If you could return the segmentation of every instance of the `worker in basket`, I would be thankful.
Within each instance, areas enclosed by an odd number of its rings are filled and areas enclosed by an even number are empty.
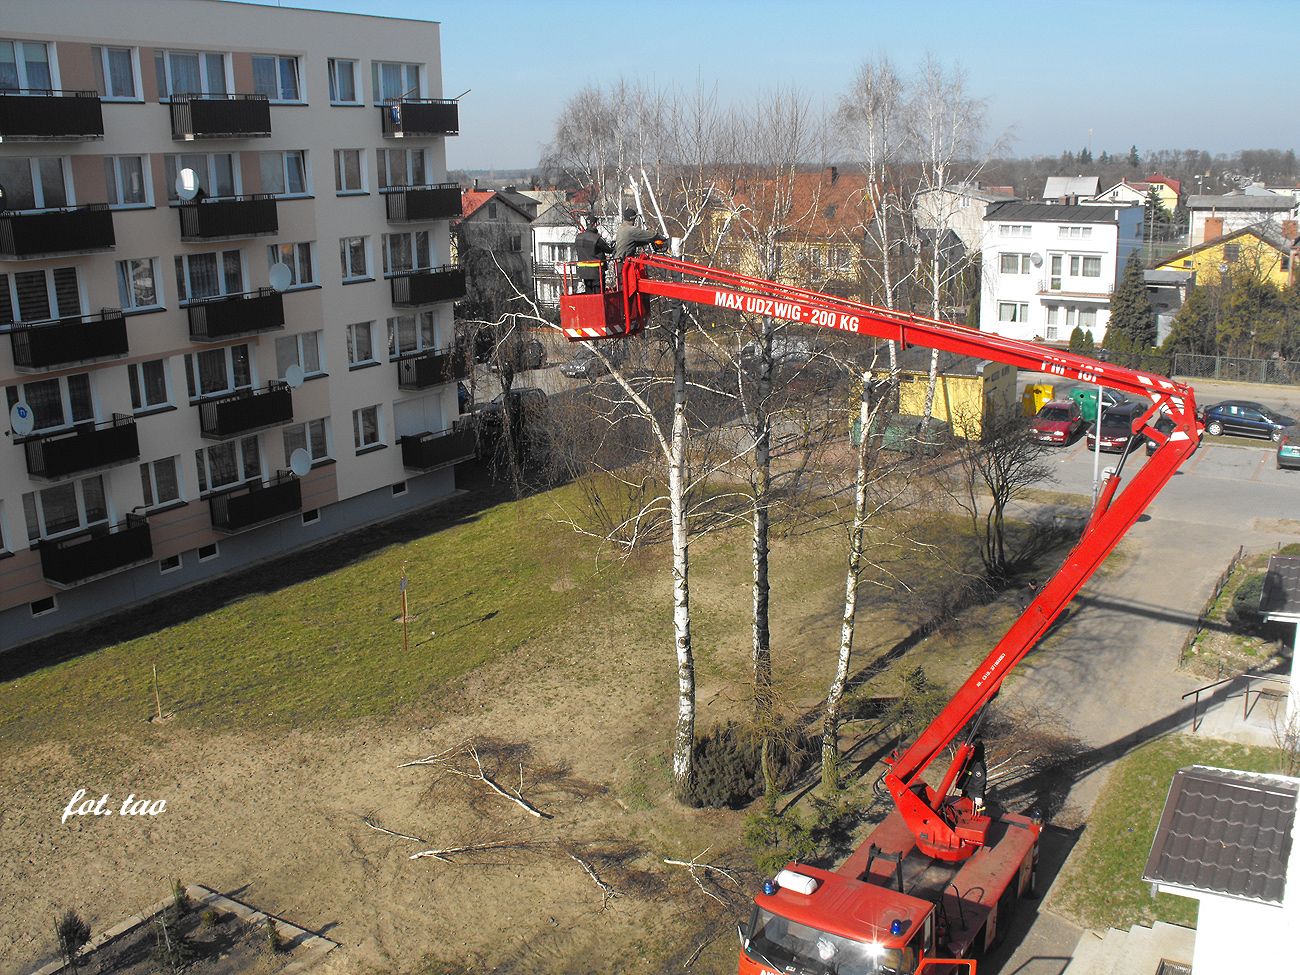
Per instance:
[[[576,272],[586,294],[600,292],[604,269],[604,257],[613,253],[613,249],[599,233],[597,220],[593,213],[582,216],[584,227],[575,239],[575,248],[578,267]]]
[[[624,210],[623,219],[616,232],[614,258],[619,261],[634,255],[639,247],[650,245],[663,240],[663,236],[637,227],[638,213],[634,207],[629,207]]]

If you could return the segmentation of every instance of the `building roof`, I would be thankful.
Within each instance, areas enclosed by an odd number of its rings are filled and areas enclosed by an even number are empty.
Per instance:
[[[498,191],[503,198],[512,203],[521,211],[526,213],[531,217],[536,217],[538,208],[538,200],[519,191],[515,186],[512,185]]]
[[[1145,182],[1152,183],[1162,183],[1170,187],[1176,194],[1181,194],[1181,181],[1168,177],[1158,172],[1146,177]]]
[[[1129,206],[1112,207],[1093,205],[1076,205],[1016,202],[992,203],[985,216],[985,220],[1029,222],[1078,223],[1095,223],[1118,224],[1117,211]]]
[[[1174,269],[1155,269],[1153,270],[1144,270],[1144,282],[1148,285],[1160,286],[1165,285],[1180,285],[1188,283],[1195,275],[1195,271]]]
[[[533,222],[533,226],[561,226],[576,227],[577,225],[572,208],[566,204],[554,203],[541,212]]]
[[[1260,611],[1269,618],[1282,617],[1293,619],[1300,619],[1300,558],[1296,557],[1272,556],[1269,562],[1260,601]]]
[[[990,203],[1011,201],[1020,199],[1014,193],[1010,187],[982,187],[961,183],[945,185],[937,189],[925,190],[920,194],[944,192],[959,196],[964,196],[972,199]]]
[[[973,377],[982,375],[985,368],[992,361],[940,350],[938,361],[938,376],[962,376]],[[922,375],[928,377],[932,350],[914,346],[898,351],[898,366],[900,373],[908,375]],[[877,367],[875,371],[879,374],[887,374],[891,367],[886,363]]]
[[[1266,220],[1244,227],[1225,235],[1220,236],[1169,255],[1160,262],[1162,266],[1169,264],[1205,250],[1221,246],[1243,236],[1254,236],[1284,254],[1288,254],[1293,244],[1281,235],[1275,225]]]
[[[1047,177],[1043,193],[1043,199],[1053,199],[1069,196],[1095,196],[1099,189],[1099,176],[1078,176],[1074,177],[1060,176]]]
[[[1283,903],[1300,779],[1194,766],[1175,772],[1142,879],[1170,887],[1274,905]]]
[[[1267,196],[1262,195],[1231,194],[1227,195],[1195,195],[1188,197],[1187,209],[1249,210],[1264,211],[1286,211],[1296,207],[1296,199],[1274,194]]]
[[[515,211],[531,223],[532,215],[522,209],[498,191],[468,190],[462,190],[462,214],[459,222],[470,218],[486,204],[494,199]]]
[[[861,239],[863,224],[870,212],[870,203],[867,197],[867,180],[864,174],[852,171],[842,172],[836,167],[808,172],[795,173],[790,185],[789,218],[794,227],[784,235],[784,239],[807,240],[828,240],[834,238]],[[784,190],[784,180],[778,190],[778,181],[765,179],[742,181],[734,195],[735,201],[760,213],[772,209],[774,193]]]

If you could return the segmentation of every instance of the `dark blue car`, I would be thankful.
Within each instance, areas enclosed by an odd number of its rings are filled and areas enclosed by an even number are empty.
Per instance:
[[[1204,410],[1202,416],[1206,431],[1214,437],[1227,434],[1267,438],[1275,442],[1280,440],[1285,429],[1295,424],[1295,420],[1261,404],[1252,401],[1226,400]]]

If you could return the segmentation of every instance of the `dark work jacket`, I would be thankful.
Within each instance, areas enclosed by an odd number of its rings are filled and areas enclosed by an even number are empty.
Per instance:
[[[581,231],[575,238],[576,261],[583,262],[595,261],[613,253],[613,250],[597,231]],[[578,277],[583,280],[595,280],[599,278],[599,267],[583,267],[579,266],[578,271]]]
[[[614,258],[620,260],[633,255],[637,247],[643,245],[651,243],[657,236],[654,232],[639,229],[635,223],[624,220],[617,228],[614,252]]]

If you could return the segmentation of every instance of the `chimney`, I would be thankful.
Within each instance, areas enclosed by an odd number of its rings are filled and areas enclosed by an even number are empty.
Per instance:
[[[832,165],[829,169],[830,173],[830,178],[832,186],[837,182],[838,178],[838,170],[837,166]]]
[[[478,192],[479,186],[479,180],[476,176],[473,180],[473,190]]]
[[[1295,241],[1300,234],[1300,229],[1298,229],[1298,224],[1296,220],[1282,220],[1282,232],[1284,237],[1289,243]]]

